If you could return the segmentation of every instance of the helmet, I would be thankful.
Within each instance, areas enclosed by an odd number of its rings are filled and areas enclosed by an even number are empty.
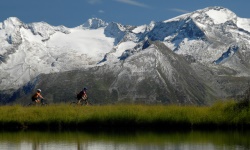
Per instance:
[[[38,92],[41,92],[41,89],[37,89]]]
[[[85,88],[84,86],[83,90],[87,90],[86,86]]]

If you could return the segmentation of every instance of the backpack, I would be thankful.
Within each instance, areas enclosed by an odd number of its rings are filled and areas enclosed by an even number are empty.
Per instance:
[[[81,99],[83,95],[83,91],[79,92],[77,95],[77,99],[80,100]]]

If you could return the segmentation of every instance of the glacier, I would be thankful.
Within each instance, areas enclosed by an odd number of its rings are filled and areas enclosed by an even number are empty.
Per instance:
[[[73,28],[62,26],[52,26],[45,22],[39,22],[27,24],[15,17],[11,17],[0,23],[0,92],[1,104],[10,101],[24,101],[35,88],[43,86],[48,89],[57,85],[61,81],[50,83],[50,87],[46,84],[41,82],[50,78],[60,77],[66,86],[70,88],[80,88],[81,84],[73,87],[82,74],[88,81],[83,82],[91,86],[96,79],[99,83],[99,87],[94,85],[93,90],[105,93],[107,101],[124,101],[128,100],[167,103],[202,104],[210,103],[211,99],[217,99],[242,95],[242,91],[246,90],[250,72],[250,41],[250,19],[239,17],[227,8],[219,7],[208,7],[167,20],[156,22],[152,21],[149,25],[133,26],[112,22],[108,23],[98,18],[93,18],[78,26]],[[57,91],[53,87],[52,93],[48,93],[52,102],[58,102],[61,97],[53,98]],[[241,90],[234,87],[241,83],[246,83],[241,85]],[[72,78],[65,74],[74,74],[75,78]],[[69,99],[74,97],[65,95]],[[69,90],[71,95],[75,92]],[[100,99],[95,102],[101,103]],[[152,91],[147,89],[151,87]]]

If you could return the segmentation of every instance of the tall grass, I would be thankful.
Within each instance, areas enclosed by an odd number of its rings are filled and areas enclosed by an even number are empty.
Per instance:
[[[242,128],[246,129],[250,127],[250,114],[249,107],[243,107],[245,108],[238,107],[237,103],[232,101],[228,102],[219,102],[211,106],[191,106],[161,105],[115,105],[93,106],[82,106],[74,107],[67,105],[52,105],[44,107],[40,107],[36,106],[32,107],[12,106],[0,106],[0,127],[4,129],[26,129],[24,128],[33,129],[65,129],[106,128],[125,128],[138,129],[142,128],[161,129],[169,129],[176,128],[181,129],[202,128],[206,129],[217,128]]]

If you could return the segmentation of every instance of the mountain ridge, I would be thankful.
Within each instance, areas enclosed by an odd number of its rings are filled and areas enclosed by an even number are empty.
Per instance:
[[[94,77],[105,80],[105,76],[109,78],[109,83],[104,83],[100,81],[100,86],[107,88],[104,92],[108,98],[115,98],[111,101],[121,101],[130,99],[134,102],[138,101],[168,103],[199,104],[208,104],[217,99],[229,97],[236,97],[243,94],[232,85],[239,85],[234,81],[239,80],[241,84],[248,80],[250,72],[250,63],[249,59],[250,55],[250,19],[237,17],[235,13],[223,7],[209,7],[169,19],[164,21],[152,22],[148,25],[135,26],[125,25],[113,22],[109,23],[97,18],[89,19],[86,23],[74,28],[68,28],[64,26],[52,26],[44,22],[26,24],[14,17],[9,18],[0,24],[0,69],[1,73],[0,78],[0,95],[2,103],[7,103],[10,101],[17,102],[25,98],[37,87],[50,88],[44,84],[40,84],[37,79],[38,76],[46,78],[46,75],[52,77],[59,74],[64,78],[63,72],[74,72],[78,74],[82,70],[88,70],[95,74],[98,72],[106,75],[101,78],[98,74]],[[153,97],[146,94],[151,92],[142,87],[151,87],[145,80],[146,77],[150,79],[158,78],[157,81],[150,81],[154,88]],[[142,56],[145,60],[146,67],[139,61]],[[249,86],[243,83],[240,87],[244,90]],[[171,70],[175,72],[171,79],[168,76]],[[140,65],[129,62],[131,58],[136,58],[133,63],[139,63]],[[54,95],[51,101],[59,101]],[[161,67],[153,65],[156,61]],[[128,91],[133,86],[132,94]],[[151,74],[152,69],[157,76]],[[130,72],[137,72],[134,76]],[[88,80],[92,75],[88,73]],[[69,88],[76,88],[69,84]],[[93,90],[99,91],[97,86]],[[133,85],[132,83],[138,83],[138,86]],[[157,55],[151,54],[153,50]],[[107,75],[106,71],[113,75]],[[56,85],[52,84],[50,85],[56,88]],[[165,92],[169,96],[163,96]],[[131,80],[125,82],[126,78]],[[76,82],[74,78],[70,81]],[[56,89],[52,94],[58,92]],[[96,71],[91,70],[97,67]],[[121,75],[121,79],[116,77]],[[229,80],[225,83],[225,78]],[[223,85],[228,85],[229,89]],[[106,97],[105,101],[110,101]],[[153,64],[146,63],[148,61]],[[112,80],[111,76],[116,80]],[[59,84],[58,80],[55,84]],[[97,70],[102,70],[101,73]]]

